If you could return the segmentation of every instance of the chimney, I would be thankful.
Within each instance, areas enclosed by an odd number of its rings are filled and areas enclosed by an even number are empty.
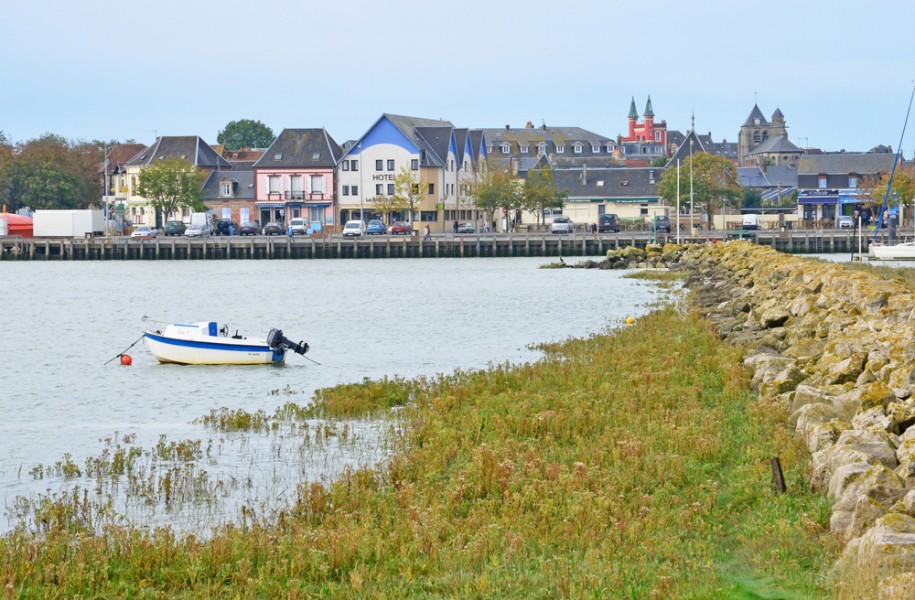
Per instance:
[[[547,131],[547,127],[545,123],[545,122],[544,122],[541,127],[541,129],[545,131],[546,129]]]
[[[529,129],[533,129],[534,127],[532,121],[528,121],[525,126],[525,128]]]
[[[510,125],[508,124],[505,125],[505,130],[510,130]]]
[[[581,174],[582,185],[587,185],[588,181],[587,176],[587,165],[586,163],[582,163],[582,176]]]

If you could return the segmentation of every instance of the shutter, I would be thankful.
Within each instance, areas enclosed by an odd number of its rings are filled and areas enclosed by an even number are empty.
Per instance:
[[[309,194],[313,193],[312,192],[312,176],[308,175],[309,176],[304,176],[305,182],[305,191]]]

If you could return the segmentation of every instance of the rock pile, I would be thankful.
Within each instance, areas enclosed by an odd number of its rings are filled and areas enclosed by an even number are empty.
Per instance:
[[[770,248],[743,242],[691,246],[676,267],[688,269],[687,286],[696,291],[696,302],[724,339],[745,348],[745,364],[753,370],[752,384],[762,396],[784,404],[789,409],[792,423],[812,454],[811,485],[834,501],[830,529],[847,543],[842,559],[846,566],[866,565],[887,576],[915,569],[915,399],[911,396],[915,373],[915,293],[900,281],[891,281],[836,265],[785,255]]]
[[[548,265],[553,268],[619,269],[650,268],[669,268],[678,263],[681,256],[686,250],[686,246],[674,244],[666,244],[662,245],[648,244],[644,250],[633,246],[628,246],[607,252],[606,258],[600,261],[586,260],[573,265],[562,262]]]

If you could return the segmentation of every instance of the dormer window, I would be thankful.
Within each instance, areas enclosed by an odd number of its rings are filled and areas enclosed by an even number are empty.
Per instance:
[[[600,146],[598,145],[592,145],[592,152],[596,154],[600,153]]]
[[[222,197],[232,197],[232,187],[233,187],[231,182],[224,182],[221,184],[222,192]]]
[[[579,143],[575,143],[573,146],[573,152],[576,154],[581,154],[583,149],[583,145]]]
[[[546,152],[546,144],[542,142],[537,144],[538,155],[543,156]]]
[[[849,176],[848,183],[848,187],[851,188],[857,188],[858,177],[854,174],[850,174]]]
[[[274,160],[278,160],[276,161],[282,160],[283,156],[283,152],[279,152],[274,155]]]
[[[528,154],[529,152],[529,145],[521,145],[520,148],[520,153],[523,154]]]
[[[565,152],[565,146],[563,145],[557,145],[556,148],[557,153],[560,154],[561,154]]]
[[[511,146],[507,143],[503,143],[501,146],[501,150],[502,154],[510,154],[511,150]]]

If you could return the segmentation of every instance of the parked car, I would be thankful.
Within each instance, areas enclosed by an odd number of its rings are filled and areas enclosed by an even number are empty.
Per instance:
[[[186,228],[186,224],[181,221],[167,221],[164,231],[165,236],[179,236],[184,235]]]
[[[238,232],[238,224],[233,221],[229,219],[220,219],[216,224],[214,228],[216,235],[230,235],[233,231],[236,235]]]
[[[601,233],[610,232],[614,232],[618,233],[620,230],[620,225],[618,217],[616,214],[604,214],[599,216],[598,221],[598,231]]]
[[[141,225],[134,229],[134,230],[131,234],[131,238],[144,238],[148,239],[152,238],[156,238],[158,233],[156,229],[150,226],[146,225]]]
[[[366,232],[366,226],[364,222],[360,220],[351,220],[346,222],[342,231],[342,235],[345,237],[352,236],[363,236]]]
[[[475,233],[475,228],[472,223],[466,222],[461,222],[457,224],[456,233],[465,234],[470,234]]]
[[[264,227],[262,231],[263,235],[284,235],[286,232],[286,230],[282,224],[278,222],[268,222]]]
[[[409,223],[402,221],[396,221],[392,223],[389,229],[389,233],[393,235],[410,235],[413,230]]]
[[[365,233],[368,235],[382,235],[387,233],[387,228],[381,220],[370,220],[367,224]]]
[[[657,232],[664,231],[667,233],[671,233],[671,222],[668,216],[656,216],[654,220],[654,230]]]
[[[309,228],[309,223],[308,219],[304,218],[292,218],[289,223],[293,235],[306,235]]]
[[[854,220],[852,216],[843,215],[837,217],[836,222],[837,228],[843,229],[847,228],[849,229],[853,229],[855,225]]]
[[[238,230],[238,235],[250,235],[254,236],[259,234],[260,230],[259,223],[255,221],[251,222],[243,222]]]
[[[190,237],[209,237],[212,233],[212,228],[207,224],[193,224],[188,226],[185,232],[185,236]]]
[[[550,231],[555,234],[570,234],[573,232],[574,226],[570,218],[563,215],[559,215],[555,217],[554,216]]]
[[[742,229],[747,230],[760,230],[760,218],[758,214],[747,213],[743,215],[742,220]]]

